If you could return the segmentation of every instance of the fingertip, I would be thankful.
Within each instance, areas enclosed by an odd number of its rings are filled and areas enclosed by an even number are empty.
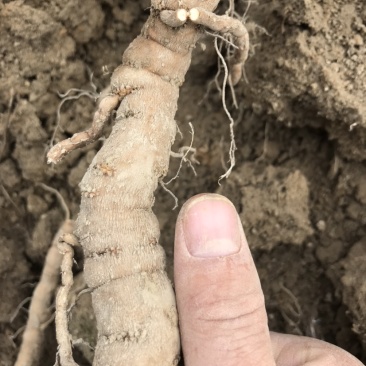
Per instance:
[[[186,365],[219,364],[232,365],[240,363],[240,358],[244,357],[248,365],[271,365],[271,349],[263,296],[257,272],[235,207],[227,198],[216,194],[203,194],[191,198],[183,207],[179,215],[176,229],[175,252],[175,282],[184,354]],[[259,348],[257,342],[261,344]]]
[[[237,253],[241,248],[240,222],[234,206],[228,199],[223,196],[216,194],[204,194],[194,197],[187,202],[182,209],[179,222],[184,240],[184,244],[191,256],[204,258],[228,256]]]

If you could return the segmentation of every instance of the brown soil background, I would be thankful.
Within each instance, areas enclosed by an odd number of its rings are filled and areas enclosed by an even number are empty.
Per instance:
[[[366,3],[362,0],[260,0],[250,7],[246,23],[251,36],[251,54],[246,66],[246,80],[235,89],[240,109],[233,108],[228,97],[228,105],[236,121],[237,164],[230,178],[218,185],[218,178],[223,172],[229,146],[228,121],[221,104],[219,92],[215,89],[199,104],[217,70],[217,60],[211,38],[202,38],[206,48],[198,46],[181,95],[177,121],[184,137],[177,138],[176,149],[190,142],[188,122],[192,122],[195,129],[194,145],[198,151],[197,178],[186,165],[169,188],[178,196],[180,205],[192,195],[202,192],[219,192],[231,198],[240,213],[259,272],[265,294],[271,330],[311,336],[334,343],[366,362],[366,165]],[[77,214],[80,194],[78,184],[102,141],[73,153],[59,166],[46,166],[45,157],[57,120],[56,111],[61,100],[58,95],[73,87],[91,91],[90,72],[99,92],[108,84],[111,72],[119,64],[123,50],[138,33],[148,14],[149,1],[85,0],[20,1],[0,1],[0,342],[0,366],[13,365],[22,335],[14,336],[27,320],[26,303],[11,322],[14,311],[23,300],[30,296],[38,280],[47,249],[64,215],[55,197],[36,184],[42,182],[58,189],[65,199],[74,218]],[[62,105],[60,127],[54,138],[58,141],[88,127],[95,107],[94,101],[85,96]],[[168,270],[171,275],[174,226],[177,210],[171,211],[174,203],[170,195],[159,188],[155,208],[161,224],[163,244],[168,254]],[[78,303],[71,321],[74,334],[93,343],[93,319],[86,297]],[[53,364],[56,350],[53,323],[47,329],[48,338],[41,364]],[[91,353],[77,346],[75,352],[80,365],[89,365]],[[237,12],[244,13],[246,2],[237,2]],[[172,161],[171,175],[175,174],[180,161]],[[81,272],[83,258],[79,256],[75,272]],[[223,2],[221,12],[227,4]]]

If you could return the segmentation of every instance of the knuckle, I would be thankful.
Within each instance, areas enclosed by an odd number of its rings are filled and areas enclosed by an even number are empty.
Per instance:
[[[201,296],[193,302],[195,308],[192,312],[196,314],[196,320],[203,324],[207,324],[211,327],[214,322],[216,328],[235,330],[248,327],[252,324],[257,324],[261,322],[267,322],[264,304],[264,299],[263,294],[259,293],[230,295],[232,294],[227,293],[222,296],[218,295],[207,297],[209,296]]]

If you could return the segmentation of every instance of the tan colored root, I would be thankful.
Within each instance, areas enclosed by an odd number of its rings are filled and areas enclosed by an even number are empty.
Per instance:
[[[237,46],[227,38],[224,37],[217,33],[212,33],[206,30],[205,33],[213,37],[216,37],[220,39],[225,43],[227,43],[227,44],[235,49],[239,49],[239,47]]]
[[[60,273],[60,269],[62,257],[57,248],[58,240],[61,235],[73,233],[74,227],[74,223],[70,219],[70,212],[63,198],[57,190],[41,183],[40,186],[44,189],[56,195],[65,213],[65,220],[56,234],[46,257],[44,266],[40,280],[35,289],[32,295],[27,324],[26,324],[22,342],[15,366],[22,366],[38,364],[41,353],[42,344],[43,344],[44,331],[53,319],[51,308],[52,299],[54,298],[55,291],[59,281]]]
[[[56,123],[56,127],[52,135],[50,142],[50,148],[53,148],[55,138],[58,130],[61,129],[60,123],[61,119],[61,110],[63,105],[68,101],[77,100],[85,96],[91,99],[97,100],[99,96],[97,92],[97,88],[93,81],[93,73],[89,71],[90,79],[89,81],[93,91],[83,89],[75,88],[71,88],[64,93],[58,93],[58,96],[62,99],[58,106],[56,116],[57,116]],[[76,93],[75,96],[71,94]]]
[[[171,195],[174,200],[175,204],[173,208],[171,209],[174,210],[178,207],[178,201],[179,203],[177,196],[170,190],[166,187],[166,183],[165,183],[161,180],[159,180],[159,183],[162,188],[170,195]]]
[[[180,148],[178,153],[170,152],[170,156],[181,159],[179,167],[175,175],[167,182],[163,184],[168,185],[173,181],[176,180],[179,176],[179,174],[183,165],[183,163],[188,163],[188,164],[192,170],[195,176],[197,176],[196,170],[195,169],[192,163],[200,164],[199,163],[195,157],[196,151],[197,150],[191,146],[193,146],[194,136],[194,130],[193,126],[191,122],[189,122],[189,124],[191,131],[192,139],[191,137],[191,142],[189,146],[184,146]],[[193,154],[188,158],[189,153]]]
[[[78,366],[78,364],[74,361],[72,353],[72,338],[68,329],[68,296],[73,283],[73,275],[72,268],[74,260],[74,251],[73,247],[79,244],[72,233],[67,233],[60,238],[60,242],[58,244],[58,248],[63,257],[61,265],[61,279],[62,285],[59,289],[56,299],[56,315],[55,319],[56,327],[56,336],[59,347],[58,350],[58,355],[61,366]]]
[[[16,318],[20,311],[26,303],[27,304],[32,298],[30,297],[25,298],[22,302],[21,300],[21,302],[17,307],[16,309],[10,318],[10,323],[12,323]]]
[[[238,47],[235,51],[230,63],[230,78],[233,85],[235,85],[241,80],[243,66],[248,57],[249,51],[249,35],[246,28],[242,22],[227,15],[217,15],[202,8],[194,8],[190,10],[189,15],[191,21],[196,24],[202,25],[212,30],[221,34],[231,34],[234,38],[234,44]]]
[[[175,117],[179,90],[191,61],[191,52],[200,37],[199,16],[195,17],[189,12],[191,20],[196,19],[196,24],[190,22],[176,29],[166,26],[157,15],[163,2],[158,1],[141,33],[124,52],[121,66],[114,72],[111,82],[112,90],[126,91],[125,85],[133,85],[137,92],[131,92],[120,106],[115,126],[106,142],[93,160],[81,184],[81,190],[92,194],[83,194],[77,225],[77,234],[84,249],[86,282],[93,290],[93,306],[97,321],[98,337],[94,360],[95,365],[177,365],[179,357],[179,336],[174,294],[165,272],[165,257],[159,242],[159,225],[152,211],[153,194],[158,183],[174,197],[162,181],[168,170],[170,149],[176,134]],[[64,243],[62,248],[65,255],[63,270],[63,285],[57,298],[56,322],[61,365],[75,365],[72,356],[72,340],[67,328],[67,294],[72,282],[72,247]],[[95,137],[82,132],[54,147],[49,154],[49,161],[57,162],[69,152],[92,141]],[[118,105],[123,96],[120,91],[103,98],[93,123],[99,127]],[[178,12],[164,15],[165,22],[178,24],[173,16],[180,20]],[[214,10],[219,0],[207,1],[207,9]],[[109,104],[103,110],[102,103],[109,100]],[[117,174],[105,174],[110,169]],[[228,79],[228,73],[226,69],[225,84]]]
[[[206,31],[205,32],[205,33],[213,37],[217,38],[221,40],[219,47],[218,46],[220,55],[221,53],[222,47],[224,43],[228,44],[228,51],[230,54],[230,47],[235,48],[233,49],[238,49],[238,48],[234,43],[230,41],[228,36],[226,36],[226,38],[222,36],[217,33],[213,33]],[[231,75],[229,73],[228,82],[233,100],[233,104],[236,109],[239,109],[235,91],[234,89],[234,85],[232,81]],[[221,59],[223,58],[218,57],[218,70],[213,81],[215,82],[216,86],[220,93],[222,92],[219,83],[218,79],[220,74],[221,74]],[[208,88],[207,93],[208,95],[209,90]]]
[[[51,187],[50,187],[43,183],[40,183],[39,186],[40,186],[45,190],[50,191],[48,192],[55,194],[65,214],[65,221],[71,220],[70,219],[70,213],[69,209],[59,191]]]
[[[16,361],[15,366],[26,366],[38,364],[42,347],[44,334],[44,330],[49,323],[49,319],[52,318],[51,309],[51,304],[60,276],[59,274],[62,257],[58,250],[57,246],[59,237],[66,233],[72,233],[74,226],[73,221],[67,219],[60,228],[54,238],[46,257],[44,266],[40,280],[34,291],[29,311],[29,317],[25,329],[21,346]]]
[[[51,148],[47,155],[48,163],[53,163],[55,164],[59,162],[69,153],[74,150],[85,146],[97,140],[101,136],[105,125],[112,113],[119,105],[121,98],[130,93],[131,89],[122,90],[119,95],[114,94],[105,96],[100,102],[99,107],[94,116],[92,126],[88,130],[74,134],[71,138],[65,140],[60,142]]]
[[[198,24],[221,34],[229,34],[234,38],[235,48],[236,49],[233,56],[230,61],[230,83],[235,86],[240,80],[243,74],[243,66],[248,57],[249,51],[249,35],[247,30],[241,20],[231,17],[234,13],[234,1],[230,0],[229,8],[225,15],[218,15],[199,7],[190,9],[188,13],[183,9],[179,9],[174,11],[168,10],[161,11],[160,18],[164,23],[172,27],[178,27],[183,25],[189,18],[193,23]]]
[[[188,14],[186,10],[184,9],[180,9],[176,11],[170,10],[164,10],[160,12],[160,19],[167,25],[168,25],[173,28],[179,27],[185,24]]]
[[[69,309],[68,307],[67,313],[70,314],[73,309],[77,304],[77,303],[82,296],[87,293],[90,293],[94,290],[90,288],[85,288],[85,285],[82,290],[79,290],[79,292],[73,296],[71,297],[70,302]]]
[[[224,78],[222,91],[221,96],[222,94],[222,104],[225,112],[229,119],[230,123],[229,128],[230,126],[230,137],[231,139],[229,152],[230,162],[230,166],[226,172],[222,175],[221,175],[219,179],[219,183],[223,178],[228,178],[230,174],[236,163],[235,158],[235,152],[236,148],[234,131],[234,127],[235,123],[226,105],[226,91],[225,93],[228,77],[228,68],[224,58],[220,52],[218,45],[217,38],[215,38],[215,48],[217,53],[223,64],[225,73]]]
[[[234,0],[229,0],[229,6],[226,12],[224,13],[229,16],[233,16],[235,9],[235,7]]]
[[[218,71],[215,77],[214,81],[222,97],[222,104],[226,114],[230,122],[230,147],[229,152],[230,166],[223,175],[220,176],[218,183],[224,178],[228,178],[235,165],[235,152],[236,148],[234,130],[235,123],[226,105],[226,86],[229,84],[234,106],[239,108],[236,98],[234,87],[239,81],[243,75],[244,65],[249,53],[249,36],[246,28],[241,20],[232,18],[235,12],[234,6],[234,2],[230,0],[228,9],[226,15],[220,16],[200,8],[191,9],[189,13],[189,17],[192,22],[202,25],[214,31],[225,35],[225,37],[218,34],[213,34],[207,31],[206,33],[215,37],[215,48],[219,61]],[[234,53],[230,61],[230,67],[227,66],[225,59],[221,53],[221,49],[223,42],[228,43],[230,47],[234,48]],[[221,72],[221,63],[224,70],[224,79],[222,87],[218,86],[218,77]],[[217,39],[222,40],[219,47]],[[208,90],[203,99],[204,100],[208,93]],[[234,38],[233,42],[230,40]]]
[[[170,190],[166,186],[178,178],[182,167],[184,162],[188,164],[192,170],[195,176],[197,176],[196,170],[193,165],[193,163],[199,164],[195,157],[196,149],[192,147],[194,139],[194,130],[193,126],[191,122],[188,123],[191,129],[191,136],[192,134],[191,142],[189,146],[184,146],[180,148],[178,153],[170,151],[170,156],[176,158],[180,158],[180,164],[176,173],[166,184],[163,180],[159,181],[160,186],[170,195],[171,195],[174,200],[175,204],[172,210],[175,210],[178,206],[179,201],[175,194]],[[188,158],[189,153],[193,154]]]
[[[21,327],[13,334],[9,336],[9,339],[13,342],[14,348],[16,348],[16,344],[13,341],[24,331],[26,326],[23,326]]]
[[[69,101],[73,100],[77,100],[83,97],[84,96],[86,96],[90,98],[97,99],[97,95],[96,95],[92,92],[85,90],[73,88],[71,88],[64,94],[59,94],[60,97],[64,99],[59,103],[57,110],[56,117],[57,115],[56,123],[56,127],[54,131],[50,142],[50,144],[51,148],[54,144],[55,137],[57,133],[58,130],[62,128],[60,127],[61,113],[61,109],[64,104]],[[75,92],[78,94],[74,95],[68,95],[73,92]]]
[[[300,328],[300,322],[303,315],[300,305],[296,297],[289,289],[285,287],[282,281],[279,285],[280,289],[289,297],[290,301],[286,301],[281,308],[281,314],[288,324],[293,330],[295,334],[300,335],[304,335]]]
[[[222,164],[225,170],[225,174],[221,175],[218,182],[220,182],[224,178],[228,178],[231,172],[235,165],[235,152],[236,148],[234,130],[235,122],[230,113],[227,107],[226,102],[226,87],[228,83],[229,83],[234,105],[240,112],[240,108],[237,102],[235,92],[233,88],[233,85],[230,81],[229,69],[223,56],[221,52],[222,45],[225,42],[232,46],[237,47],[225,38],[215,34],[206,31],[207,34],[214,37],[214,42],[215,48],[218,58],[218,70],[213,80],[211,80],[209,84],[206,92],[199,104],[203,103],[204,100],[208,97],[210,90],[212,84],[215,84],[217,89],[220,93],[222,98],[222,104],[225,112],[230,122],[230,143],[229,156],[230,166],[228,169],[223,161]],[[221,87],[219,81],[219,77],[221,73],[221,65],[224,70],[224,79]],[[218,39],[222,40],[221,41],[219,46]]]
[[[221,73],[221,60],[222,59],[218,58],[218,64],[217,71],[214,77],[208,82],[205,94],[204,95],[200,101],[199,100],[198,105],[200,105],[204,103],[208,98],[210,93],[213,86],[214,84],[216,87],[220,94],[222,92],[221,87],[219,83],[219,77]],[[223,42],[222,42],[219,47],[219,50],[222,46]]]

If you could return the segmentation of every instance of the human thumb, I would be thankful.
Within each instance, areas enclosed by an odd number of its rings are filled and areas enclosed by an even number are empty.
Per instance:
[[[256,269],[238,216],[232,203],[221,195],[205,194],[191,198],[183,207],[179,215],[176,225],[174,275],[184,358],[186,366],[235,366],[239,365],[254,366],[274,366],[275,362],[273,357],[264,302],[264,298]]]

